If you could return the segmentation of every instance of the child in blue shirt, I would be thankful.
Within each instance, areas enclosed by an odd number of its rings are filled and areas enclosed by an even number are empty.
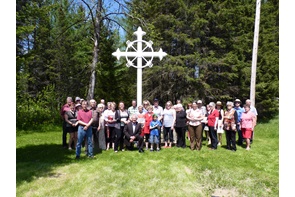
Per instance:
[[[150,137],[149,141],[151,144],[150,152],[151,151],[153,151],[154,144],[156,144],[157,148],[156,150],[158,151],[160,150],[159,147],[159,128],[162,126],[160,120],[159,122],[157,114],[153,114],[153,119],[150,123]]]

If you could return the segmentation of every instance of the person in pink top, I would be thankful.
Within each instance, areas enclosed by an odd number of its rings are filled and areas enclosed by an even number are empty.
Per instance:
[[[62,130],[63,130],[62,135],[62,145],[64,148],[68,148],[66,141],[67,141],[67,132],[66,125],[67,123],[65,119],[65,113],[68,111],[70,111],[70,106],[72,102],[73,102],[72,97],[67,97],[66,102],[67,103],[63,105],[60,111],[60,115],[63,121]]]
[[[243,138],[246,139],[246,150],[250,150],[250,140],[252,136],[252,131],[253,133],[254,128],[256,125],[256,115],[252,112],[250,110],[250,105],[246,104],[244,106],[245,112],[242,113],[241,120],[241,127]]]
[[[93,158],[92,136],[92,124],[93,120],[92,115],[92,111],[88,109],[87,108],[87,101],[85,100],[83,101],[82,102],[82,110],[78,111],[77,119],[78,121],[78,140],[76,148],[76,159],[78,159],[80,158],[81,150],[82,143],[85,136],[87,137],[88,150],[87,154],[89,158]]]

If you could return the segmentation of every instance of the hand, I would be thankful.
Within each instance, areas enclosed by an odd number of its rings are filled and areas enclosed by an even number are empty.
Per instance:
[[[84,125],[84,127],[85,132],[88,128],[87,124],[85,127]]]

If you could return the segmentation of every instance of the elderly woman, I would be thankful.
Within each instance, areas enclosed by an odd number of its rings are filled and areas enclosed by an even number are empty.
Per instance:
[[[186,111],[184,111],[182,104],[176,104],[174,108],[176,112],[176,119],[175,128],[177,135],[177,147],[186,148],[185,131],[186,133]]]
[[[99,120],[99,124],[97,130],[96,135],[98,139],[99,149],[104,150],[106,150],[106,145],[105,128],[105,122],[103,114],[104,108],[105,110],[105,105],[103,104],[98,104],[97,107],[97,111],[99,115],[98,114]]]
[[[72,150],[72,148],[71,146],[74,141],[74,148],[76,148],[77,140],[77,133],[78,129],[77,122],[77,113],[75,109],[75,105],[76,104],[72,103],[70,105],[70,110],[65,112],[64,117],[65,117],[66,125],[66,129],[67,131],[70,135],[68,147],[69,150]]]
[[[227,107],[227,108],[224,114],[224,119],[223,123],[226,136],[227,149],[230,150],[235,151],[237,150],[236,145],[236,125],[238,121],[238,115],[236,111],[233,107],[234,106],[233,102],[228,101],[226,105]]]
[[[211,141],[211,150],[216,150],[217,148],[218,143],[217,136],[217,127],[219,116],[219,111],[215,108],[215,104],[214,102],[210,102],[209,105],[209,109],[207,118],[208,124],[207,122],[209,129],[209,133]]]
[[[256,125],[256,115],[252,112],[250,110],[250,106],[249,104],[245,104],[244,106],[245,112],[242,113],[241,120],[241,127],[243,138],[246,139],[246,150],[250,150],[250,140],[252,136],[252,131],[253,133],[254,128]]]
[[[219,114],[217,129],[218,140],[218,144],[219,146],[222,145],[222,135],[224,132],[223,127],[224,111],[222,108],[222,103],[221,101],[217,101],[216,104],[216,109],[218,110]]]
[[[188,127],[190,139],[190,144],[191,150],[201,150],[202,146],[202,125],[201,121],[204,119],[205,115],[202,110],[203,109],[198,108],[197,103],[195,100],[193,103],[192,101],[192,108],[187,111],[187,119],[189,120]]]

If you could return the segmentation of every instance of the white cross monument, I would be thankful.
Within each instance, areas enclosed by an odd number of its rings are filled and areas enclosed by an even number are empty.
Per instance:
[[[130,42],[129,40],[125,43],[127,43],[127,47],[125,51],[126,52],[121,52],[118,47],[116,52],[112,53],[112,55],[117,57],[118,61],[119,60],[121,56],[125,56],[127,61],[127,62],[126,66],[128,67],[132,66],[136,68],[137,68],[137,106],[142,105],[142,69],[148,66],[151,67],[154,65],[152,63],[153,57],[158,57],[161,61],[163,57],[167,55],[167,53],[163,52],[161,48],[160,48],[159,52],[154,52],[152,46],[152,41],[147,42],[143,40],[142,41],[142,36],[146,34],[146,32],[142,31],[141,27],[138,27],[137,31],[133,33],[133,34],[137,36],[137,40]],[[146,62],[145,65],[142,65],[142,58]],[[136,59],[137,61],[137,65],[136,67],[133,63]],[[128,57],[134,57],[131,61]],[[137,48],[136,48],[132,45],[137,44]],[[143,50],[143,44],[145,44],[145,48]],[[147,60],[146,57],[151,58]]]

